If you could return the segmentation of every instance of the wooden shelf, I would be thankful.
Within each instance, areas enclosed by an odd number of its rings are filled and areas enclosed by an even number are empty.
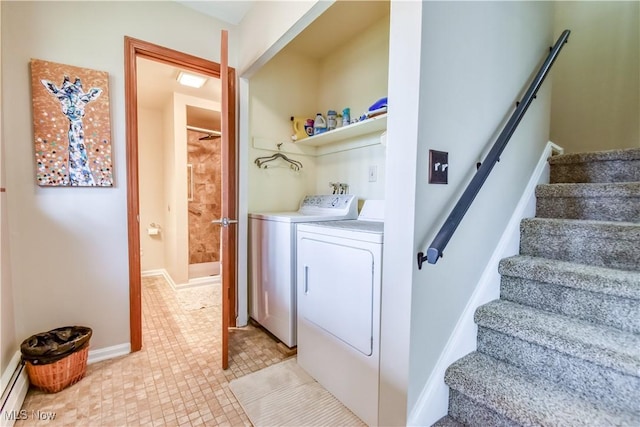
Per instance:
[[[387,124],[387,113],[370,118],[366,120],[355,123],[316,135],[308,137],[296,142],[298,145],[318,147],[336,143],[342,141],[356,137],[379,131],[385,131]]]

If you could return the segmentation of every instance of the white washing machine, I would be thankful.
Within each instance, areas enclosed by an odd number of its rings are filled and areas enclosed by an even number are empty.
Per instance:
[[[296,287],[295,282],[296,224],[319,221],[356,219],[357,215],[357,198],[353,195],[317,195],[304,197],[297,212],[286,212],[249,213],[249,282],[250,290],[249,313],[251,317],[289,347],[297,346],[296,333]]]
[[[358,220],[309,223],[299,225],[297,231],[298,343],[297,358],[299,365],[368,425],[378,425],[380,308],[384,214],[384,202],[377,200],[366,201]]]

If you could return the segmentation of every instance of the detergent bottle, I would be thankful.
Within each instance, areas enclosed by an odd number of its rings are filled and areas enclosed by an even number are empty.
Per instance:
[[[327,123],[322,113],[317,113],[316,117],[314,121],[314,135],[317,135],[327,131]]]
[[[297,141],[307,137],[308,135],[305,129],[306,119],[292,116],[291,118],[293,129],[293,134],[291,137],[292,141]]]

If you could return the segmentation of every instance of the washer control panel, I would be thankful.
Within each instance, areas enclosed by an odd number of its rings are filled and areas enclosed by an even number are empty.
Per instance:
[[[334,194],[332,195],[313,195],[305,196],[300,205],[300,212],[310,212],[329,211],[333,214],[337,213],[340,211],[349,212],[353,207],[357,208],[357,198],[353,195],[345,195],[347,194],[339,195]]]

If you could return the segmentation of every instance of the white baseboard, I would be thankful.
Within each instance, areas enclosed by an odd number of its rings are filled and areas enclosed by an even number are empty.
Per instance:
[[[6,369],[2,373],[0,377],[0,389],[3,395],[9,383],[20,363],[21,359],[21,352],[17,351],[13,356],[10,361]]]
[[[157,269],[155,270],[148,270],[141,272],[141,276],[143,277],[154,276],[163,276],[163,277],[169,284],[173,290],[174,290],[178,289],[178,285],[174,282],[170,275],[166,270],[167,269]]]
[[[216,276],[211,276],[189,279],[189,282],[186,284],[178,285],[178,289],[181,289],[201,286],[215,284],[221,284],[221,275]]]
[[[2,374],[2,398],[0,402],[0,427],[6,427],[13,426],[16,420],[20,419],[22,415],[20,411],[29,387],[28,375],[24,366],[21,362],[21,354],[19,350],[14,355],[8,366]]]
[[[141,276],[145,277],[156,276],[162,276],[169,284],[174,291],[189,288],[213,284],[221,283],[221,275],[195,278],[189,279],[188,283],[176,284],[174,281],[166,270],[167,269],[157,269],[155,270],[147,270],[142,272]]]
[[[90,364],[126,355],[131,353],[131,347],[130,343],[126,343],[95,350],[89,350],[88,354],[87,363]]]
[[[535,189],[538,184],[549,183],[549,168],[547,160],[552,154],[561,153],[563,149],[549,141],[540,157],[536,167],[483,273],[438,360],[415,405],[409,414],[407,424],[413,426],[420,426],[431,425],[447,414],[448,406],[449,388],[444,382],[444,374],[449,365],[472,351],[476,350],[477,326],[473,319],[476,309],[480,306],[499,297],[500,276],[498,272],[498,264],[501,259],[519,253],[520,223],[523,218],[534,217],[536,201]]]

